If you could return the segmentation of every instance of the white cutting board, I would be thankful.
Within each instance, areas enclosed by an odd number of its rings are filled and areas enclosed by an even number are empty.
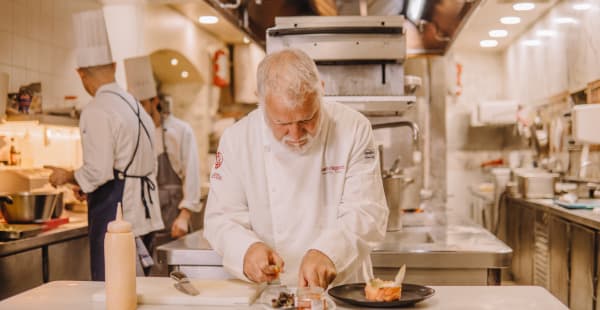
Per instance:
[[[194,296],[185,294],[177,290],[174,286],[175,281],[167,277],[138,277],[136,281],[136,288],[138,304],[173,305],[212,305],[216,306],[251,305],[261,292],[261,287],[255,284],[233,279],[225,280],[215,280],[189,279],[201,294]],[[105,290],[93,293],[92,300],[101,302],[105,302]]]

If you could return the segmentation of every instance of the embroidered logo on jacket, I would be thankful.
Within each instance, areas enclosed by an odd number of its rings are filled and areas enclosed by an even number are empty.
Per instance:
[[[364,152],[364,158],[367,159],[374,159],[376,154],[376,152],[372,149],[366,149]]]
[[[331,166],[323,167],[321,170],[321,174],[324,175],[329,174],[340,173],[344,171],[345,170],[345,166],[343,165],[339,165],[335,166]]]
[[[214,167],[215,169],[219,169],[220,168],[222,164],[224,159],[223,158],[223,154],[219,151],[217,151],[216,155],[216,159]]]
[[[222,176],[218,173],[214,172],[216,173],[212,173],[211,178],[212,179],[218,180],[222,180]]]

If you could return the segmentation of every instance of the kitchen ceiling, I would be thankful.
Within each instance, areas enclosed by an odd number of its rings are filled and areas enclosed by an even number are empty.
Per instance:
[[[484,51],[497,52],[503,50],[507,47],[524,32],[538,19],[544,15],[550,8],[556,4],[557,0],[537,1],[517,1],[495,0],[484,0],[471,16],[453,44],[452,49],[456,51]],[[535,7],[531,10],[525,11],[517,11],[513,9],[513,5],[521,2],[533,3]],[[505,25],[500,22],[501,17],[520,17],[520,24]],[[506,37],[491,37],[489,32],[493,30],[506,30]],[[483,40],[496,40],[498,45],[489,47],[481,47],[479,42]],[[487,44],[494,45],[493,41]]]

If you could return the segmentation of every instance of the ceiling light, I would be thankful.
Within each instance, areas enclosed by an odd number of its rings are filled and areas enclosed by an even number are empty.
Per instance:
[[[582,11],[589,10],[592,6],[591,4],[587,3],[577,3],[579,4],[574,4],[573,7],[574,10]]]
[[[219,20],[218,17],[214,16],[200,16],[198,19],[199,22],[203,24],[216,24],[218,21]]]
[[[552,37],[556,35],[556,31],[550,30],[539,30],[535,32],[538,37]]]
[[[189,74],[188,71],[182,71],[181,73],[181,77],[185,79],[188,78]]]
[[[540,40],[532,39],[534,40],[524,40],[522,44],[526,46],[540,46],[542,44]]]
[[[422,17],[422,16],[424,12],[426,1],[422,0],[412,0],[408,2],[406,11],[406,15],[409,20],[416,24]]]
[[[170,63],[172,66],[176,66],[178,63],[178,59],[176,58],[172,58],[170,61]]]
[[[521,23],[519,22],[521,21],[519,17],[511,16],[507,16],[509,17],[503,17],[500,19],[500,23],[509,25]]]
[[[493,30],[489,31],[489,36],[494,38],[498,38],[507,37],[508,35],[508,31],[500,29],[495,29],[497,30]]]
[[[496,40],[481,40],[480,42],[480,46],[485,48],[496,47],[498,45],[498,41]]]
[[[247,44],[250,43],[250,39],[246,36],[244,36],[243,39],[243,43]]]
[[[535,8],[535,4],[534,3],[526,2],[520,2],[522,3],[517,3],[513,4],[513,9],[516,11],[527,11],[532,10]]]
[[[554,22],[558,24],[576,24],[578,23],[576,19],[569,17],[559,17],[554,19]]]

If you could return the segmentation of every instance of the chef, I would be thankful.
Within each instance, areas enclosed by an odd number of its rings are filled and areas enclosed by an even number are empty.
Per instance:
[[[162,217],[165,224],[165,230],[155,233],[151,247],[151,252],[155,253],[154,249],[158,246],[188,233],[191,214],[191,212],[201,212],[200,194],[199,160],[195,137],[191,127],[183,121],[173,116],[170,112],[170,105],[166,101],[160,102],[157,93],[149,56],[143,56],[125,59],[124,63],[128,86],[128,91],[136,97],[154,122],[155,154],[158,160],[158,168],[157,181]]]
[[[369,121],[356,111],[337,103],[322,103],[323,86],[314,62],[301,50],[288,49],[268,55],[259,65],[257,75],[259,108],[226,130],[222,136],[211,175],[211,183],[205,218],[205,236],[213,247],[223,258],[223,265],[235,277],[256,282],[268,282],[279,277],[282,283],[289,285],[326,287],[332,284],[364,281],[362,267],[370,268],[370,252],[373,244],[382,241],[385,235],[388,211],[382,185],[377,153]]]
[[[142,267],[150,267],[152,261],[143,242],[150,242],[152,232],[163,228],[156,186],[156,162],[153,149],[154,140],[152,121],[138,102],[115,82],[115,64],[112,58],[102,10],[94,10],[75,14],[73,19],[76,38],[78,73],[85,89],[94,99],[83,108],[80,120],[80,126],[83,155],[83,165],[74,171],[54,167],[49,181],[56,186],[68,183],[76,184],[87,197],[88,209],[88,226],[89,234],[92,281],[104,281],[104,237],[108,222],[115,218],[117,203],[122,203],[124,218],[132,224],[138,252],[138,275],[141,275]]]

